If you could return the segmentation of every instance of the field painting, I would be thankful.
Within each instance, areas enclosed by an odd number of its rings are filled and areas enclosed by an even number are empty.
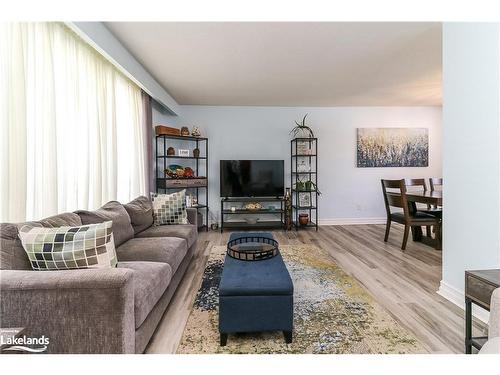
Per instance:
[[[428,139],[428,129],[424,128],[357,128],[357,167],[365,168],[368,167],[427,167],[429,150]]]

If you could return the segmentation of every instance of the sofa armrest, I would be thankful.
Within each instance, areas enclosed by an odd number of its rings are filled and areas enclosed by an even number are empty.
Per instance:
[[[196,208],[187,208],[187,218],[189,223],[196,226],[196,227],[198,226],[197,219],[197,214],[198,212]]]
[[[135,334],[133,272],[127,269],[115,268],[113,269],[94,269],[47,271],[35,271],[1,270],[0,275],[0,315],[2,319],[2,327],[26,327],[26,336],[39,337],[43,335],[50,340],[47,351],[51,353],[135,353]]]
[[[491,299],[490,307],[489,326],[488,335],[490,339],[496,337],[500,337],[500,288],[497,288],[493,293]]]

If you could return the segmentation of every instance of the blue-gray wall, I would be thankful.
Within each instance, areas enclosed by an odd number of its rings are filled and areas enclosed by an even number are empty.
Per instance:
[[[320,200],[319,223],[361,223],[384,222],[385,212],[380,184],[380,178],[398,178],[437,177],[442,176],[441,149],[441,107],[338,107],[332,108],[266,107],[182,106],[182,118],[175,118],[156,114],[156,121],[171,122],[177,125],[199,126],[205,135],[210,138],[210,162],[209,166],[210,184],[210,207],[214,212],[220,209],[219,192],[219,159],[284,159],[286,168],[286,182],[289,186],[290,130],[294,125],[294,120],[300,120],[304,114],[309,113],[309,122],[319,140],[319,187],[323,194]],[[356,168],[356,131],[357,127],[421,127],[429,129],[430,154],[428,168]]]

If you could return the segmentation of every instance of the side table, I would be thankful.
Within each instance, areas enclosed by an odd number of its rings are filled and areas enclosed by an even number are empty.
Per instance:
[[[489,311],[490,309],[490,302],[492,293],[495,289],[500,287],[500,269],[494,269],[490,270],[482,270],[466,271],[465,274],[465,353],[469,355],[472,351],[472,346],[479,350],[487,340],[486,336],[478,337],[472,337],[472,303],[473,303]]]

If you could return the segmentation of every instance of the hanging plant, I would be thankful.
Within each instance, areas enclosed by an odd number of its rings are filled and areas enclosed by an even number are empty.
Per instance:
[[[297,138],[297,135],[301,134],[305,134],[304,138],[314,138],[314,134],[312,130],[309,126],[306,125],[306,119],[308,115],[309,114],[306,114],[300,123],[296,121],[295,122],[296,126],[292,129],[290,133],[293,137],[293,138]]]

